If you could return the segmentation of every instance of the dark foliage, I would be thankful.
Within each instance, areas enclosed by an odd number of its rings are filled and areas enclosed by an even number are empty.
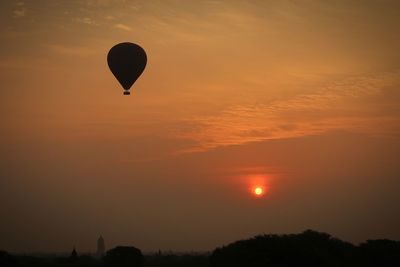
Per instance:
[[[362,264],[361,265],[366,267],[375,266],[386,266],[391,267],[400,266],[400,242],[384,239],[382,240],[369,240],[364,243],[360,244],[358,248],[359,257]]]
[[[15,257],[14,257],[5,251],[0,251],[0,266],[12,266],[16,265],[16,261]]]
[[[75,257],[77,258],[65,257],[38,257],[22,255],[8,255],[5,261],[3,256],[1,256],[2,252],[0,252],[0,266],[9,267],[102,267],[104,263],[91,257],[86,255],[80,256]]]
[[[0,250],[0,267],[11,267],[129,267],[136,267],[140,266],[147,267],[227,267],[298,267],[302,266],[313,267],[333,267],[337,266],[366,267],[400,267],[400,242],[389,240],[369,240],[357,246],[351,244],[332,237],[329,234],[308,230],[300,234],[280,235],[260,235],[250,239],[237,241],[228,245],[214,250],[210,256],[206,254],[186,254],[178,255],[170,253],[166,254],[159,253],[151,255],[143,256],[140,250],[134,247],[116,247],[108,251],[102,259],[97,259],[87,255],[72,254],[68,257],[38,257],[23,255],[14,255]]]
[[[119,246],[107,251],[107,252],[103,259],[106,265],[106,266],[115,267],[132,267],[141,266],[143,263],[143,256],[140,250],[134,247]]]
[[[209,262],[208,255],[204,254],[188,254],[180,255],[168,254],[164,255],[157,254],[153,255],[146,256],[145,263],[145,267],[205,267],[209,266]]]
[[[212,254],[210,258],[211,266],[216,267],[279,267],[283,266],[292,267],[302,266],[315,267],[330,266],[400,266],[399,253],[399,242],[391,241],[384,242],[380,241],[369,241],[359,247],[332,237],[329,234],[308,230],[300,234],[282,235],[265,235],[257,236],[251,239],[238,241],[221,248],[217,248]]]

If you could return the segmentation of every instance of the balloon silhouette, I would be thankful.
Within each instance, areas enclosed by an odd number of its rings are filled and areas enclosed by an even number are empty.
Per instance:
[[[107,59],[108,65],[111,71],[116,78],[125,90],[123,95],[130,95],[129,91],[131,87],[142,73],[144,71],[147,61],[147,57],[145,52],[143,48],[136,44],[127,42],[123,42],[125,43],[120,43],[111,48],[108,54]]]

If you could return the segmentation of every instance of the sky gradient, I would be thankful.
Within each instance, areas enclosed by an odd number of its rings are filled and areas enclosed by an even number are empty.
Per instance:
[[[209,250],[232,241],[257,234],[298,232],[309,228],[327,232],[354,243],[373,238],[400,239],[400,121],[400,1],[313,1],[309,0],[253,1],[160,1],[96,0],[68,1],[7,1],[0,1],[0,112],[0,214],[0,249],[19,252],[68,251],[75,245],[79,251],[94,251],[96,238],[102,233],[108,247],[129,243],[146,251],[171,249],[180,251]],[[109,70],[106,61],[108,50],[117,43],[126,41],[138,43],[146,50],[148,58],[147,68],[127,96]],[[267,193],[259,199],[250,192],[256,186],[263,186]]]

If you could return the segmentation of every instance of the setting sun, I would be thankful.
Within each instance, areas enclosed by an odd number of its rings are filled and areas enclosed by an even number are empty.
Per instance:
[[[254,194],[258,196],[261,196],[263,193],[263,189],[260,187],[256,187],[254,190]]]

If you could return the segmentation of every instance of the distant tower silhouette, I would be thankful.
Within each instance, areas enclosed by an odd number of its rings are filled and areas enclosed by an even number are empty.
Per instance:
[[[105,252],[105,243],[103,238],[100,234],[100,236],[97,241],[97,249],[96,256],[99,257],[99,258],[104,256]]]
[[[78,257],[77,250],[76,252],[75,246],[74,246],[70,256],[71,261],[72,260],[76,260]]]

